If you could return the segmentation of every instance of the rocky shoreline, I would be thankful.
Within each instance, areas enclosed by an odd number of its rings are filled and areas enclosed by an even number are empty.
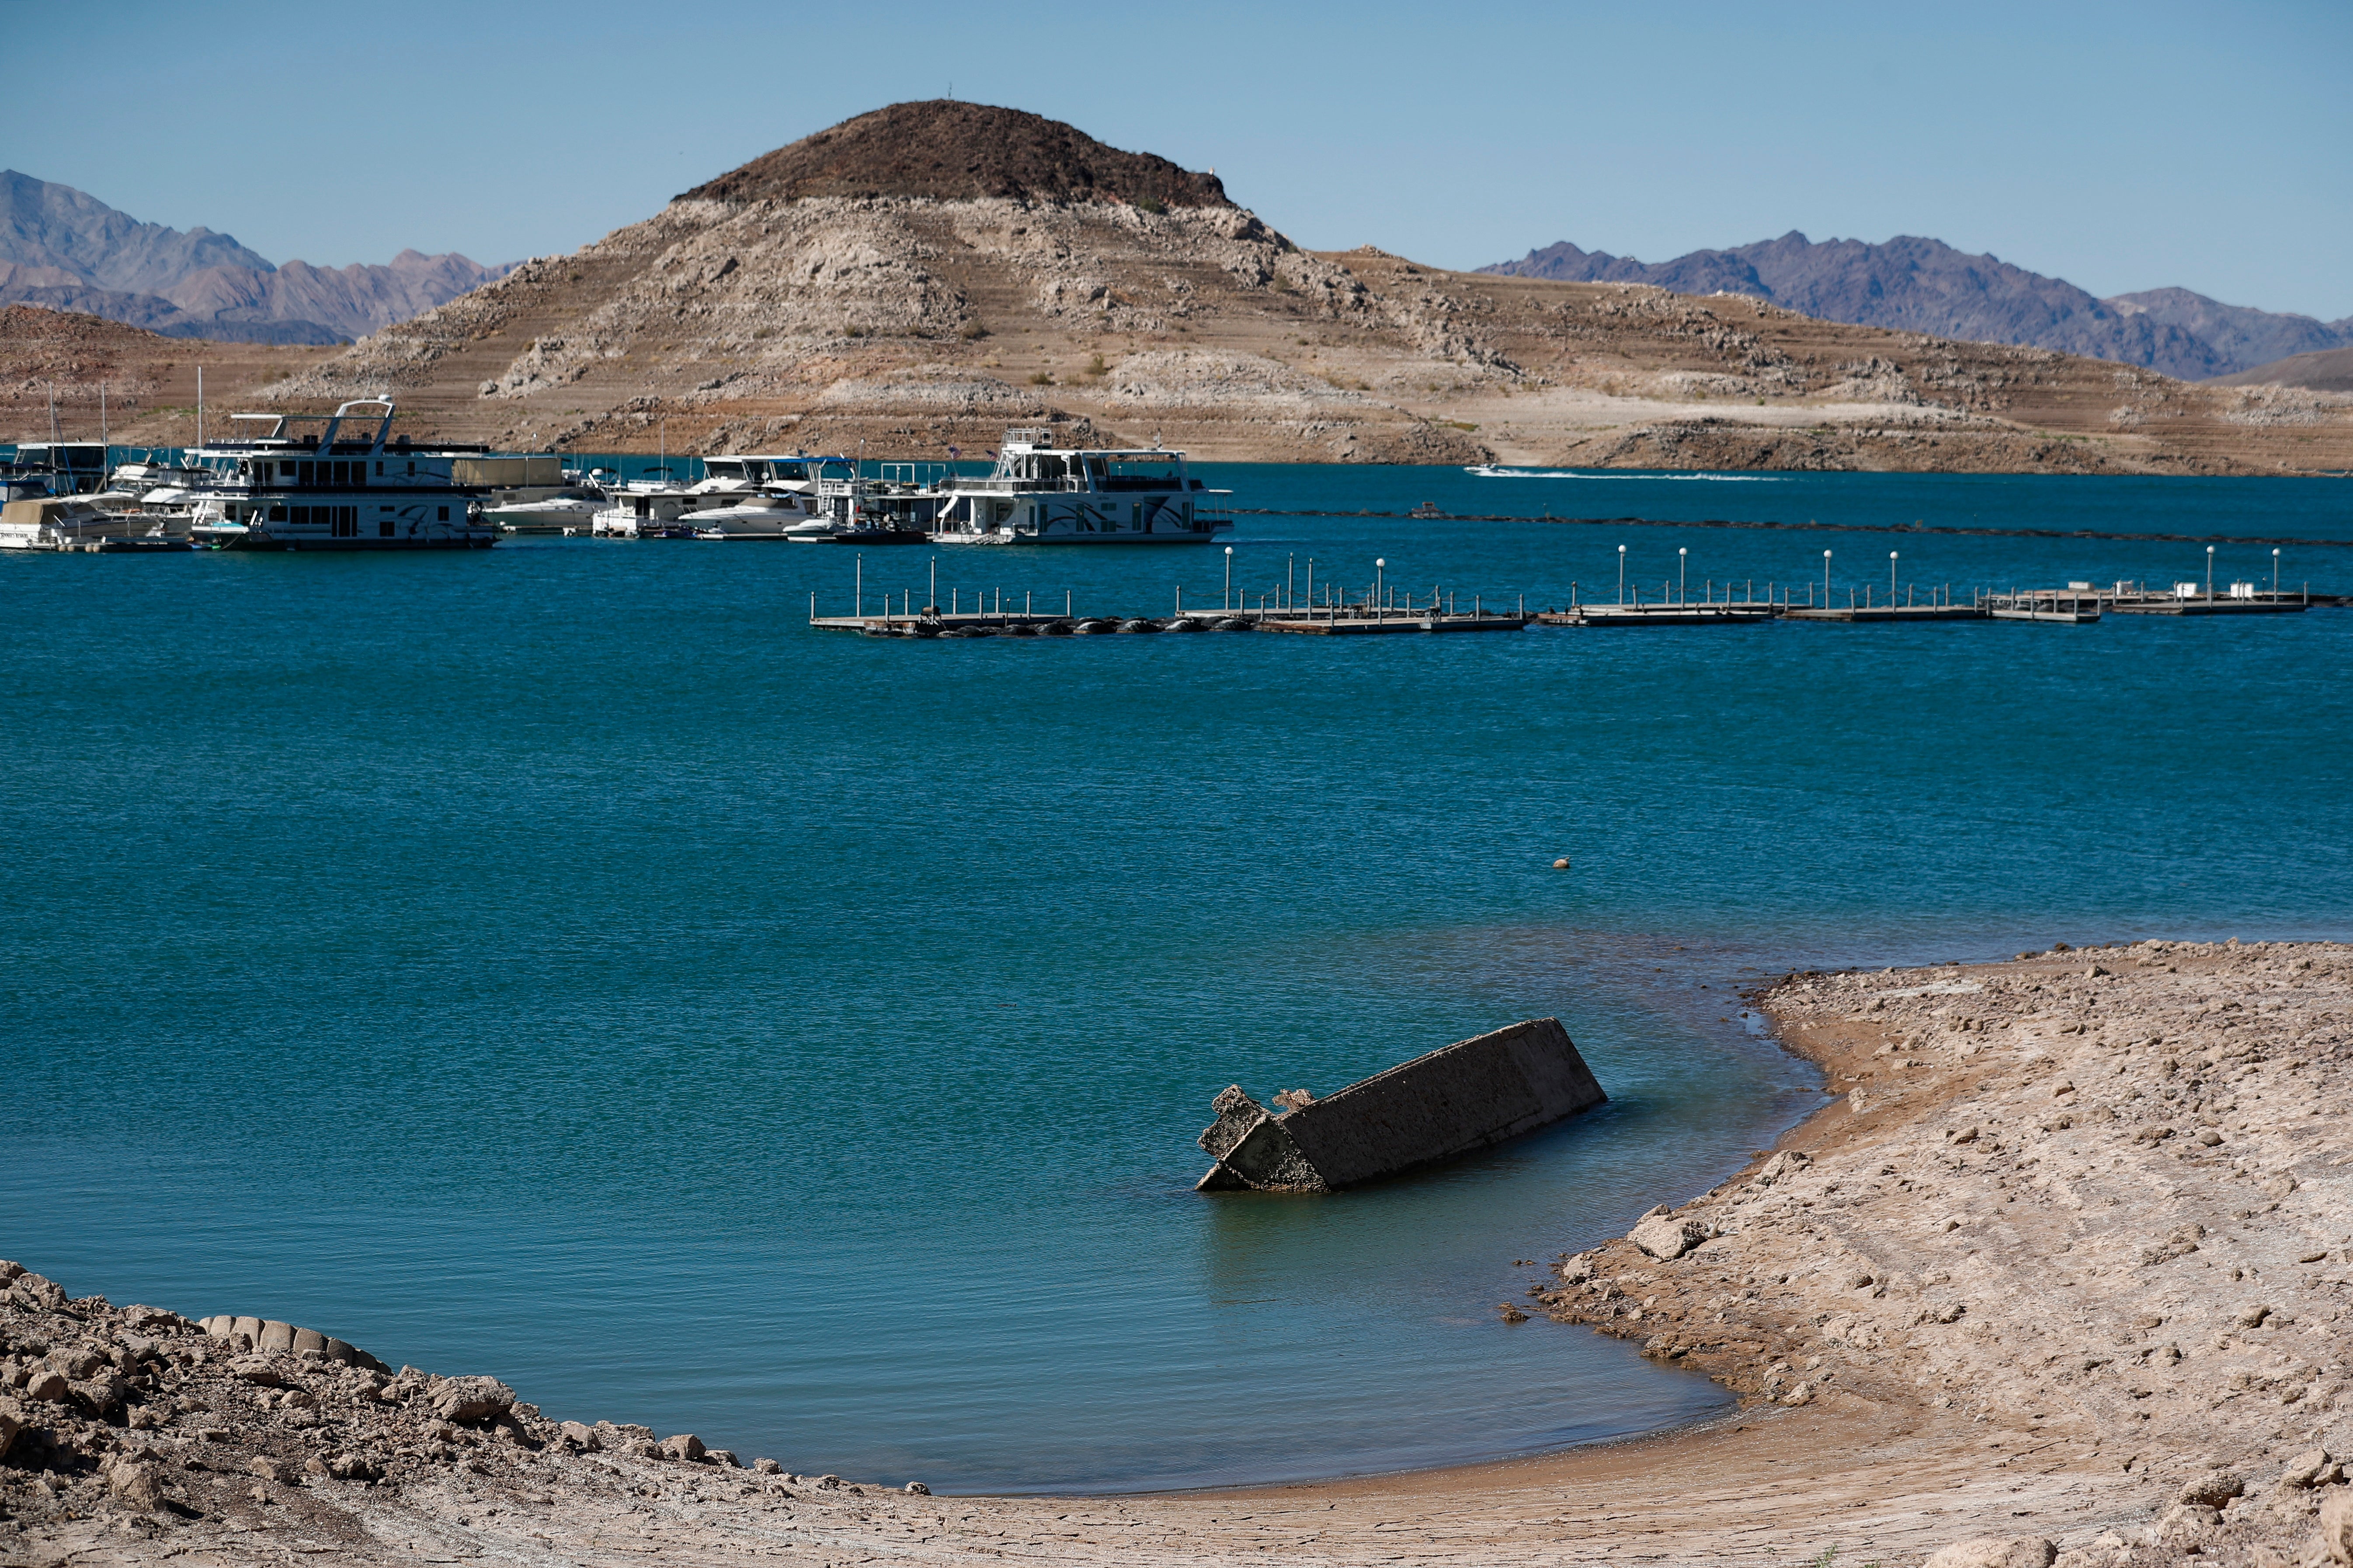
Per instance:
[[[2342,1332],[2353,1287],[2352,1109],[2353,948],[2331,944],[2146,943],[2023,955],[2011,963],[1792,977],[1755,995],[1790,1047],[1822,1064],[1841,1097],[1736,1179],[1546,1273],[1507,1307],[1641,1342],[1650,1356],[1701,1369],[1741,1395],[1745,1415],[1705,1431],[1454,1472],[1134,1500],[968,1499],[801,1475],[636,1426],[551,1420],[493,1378],[396,1371],[315,1330],[81,1299],[16,1264],[0,1264],[0,1563],[246,1563],[296,1554],[367,1564],[512,1557],[596,1564],[675,1554],[707,1563],[1229,1562],[1246,1551],[1304,1563],[1629,1561],[1787,1563],[1831,1550],[1857,1561],[2106,1568],[2184,1560],[2278,1566],[2353,1562],[2353,1360]]]
[[[1555,1319],[1641,1341],[1647,1355],[1694,1364],[1751,1403],[1798,1407],[1835,1394],[1943,1410],[1984,1428],[1989,1464],[2063,1450],[2105,1472],[2097,1508],[2152,1523],[2079,1540],[2046,1524],[2011,1554],[2047,1561],[2062,1536],[2067,1564],[2114,1564],[2194,1553],[2226,1561],[2302,1556],[2324,1500],[2341,1495],[2334,1458],[2353,1456],[2353,1354],[2343,1328],[2353,1282],[2353,1209],[2341,1167],[2353,1161],[2343,1065],[2353,1057],[2353,953],[2331,945],[2141,943],[2124,948],[2063,949],[1986,967],[1793,977],[1757,995],[1788,1043],[1829,1070],[1845,1102],[1736,1180],[1678,1209],[1656,1208],[1622,1240],[1567,1260],[1537,1299]]]

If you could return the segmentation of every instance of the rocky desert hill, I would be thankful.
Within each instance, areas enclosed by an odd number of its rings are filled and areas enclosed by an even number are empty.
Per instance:
[[[2327,393],[2353,394],[2353,346],[2292,355],[2220,380],[2219,384],[2254,386],[2274,384]]]
[[[297,373],[237,395],[305,408],[363,394],[397,395],[410,432],[537,448],[845,451],[921,458],[991,449],[1008,425],[1048,420],[1094,439],[1181,446],[1204,458],[1243,460],[1563,463],[1581,466],[2234,473],[2353,468],[2353,399],[2292,388],[2201,388],[2112,362],[1816,320],[1756,299],[1434,269],[1378,250],[1308,252],[1230,200],[1215,176],[1105,146],[1071,127],[1013,110],[937,100],[895,105],[811,136],[681,195],[654,216],[565,256],[534,258],[499,280],[327,357],[286,360]],[[136,437],[164,440],[185,426],[159,420]]]
[[[116,442],[185,445],[196,435],[197,367],[204,367],[208,434],[225,434],[227,413],[258,405],[258,390],[322,359],[332,348],[247,342],[192,341],[166,336],[96,315],[20,303],[0,306],[0,442],[47,438],[53,399],[58,436],[69,440],[97,440],[101,433],[101,388],[108,432]]]

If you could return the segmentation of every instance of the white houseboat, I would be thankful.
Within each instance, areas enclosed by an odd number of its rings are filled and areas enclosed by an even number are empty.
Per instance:
[[[707,540],[783,540],[795,538],[821,517],[817,493],[821,471],[832,459],[793,455],[752,454],[704,458],[704,479],[681,486],[666,469],[617,489],[595,517],[591,531],[599,536],[619,538],[694,538]]]
[[[1008,429],[992,473],[986,478],[949,477],[939,486],[940,506],[932,538],[942,543],[1038,544],[1204,544],[1231,527],[1229,491],[1208,489],[1188,475],[1183,453],[1162,449],[1059,448],[1048,428]]]
[[[391,399],[357,399],[340,405],[332,415],[236,415],[235,421],[267,424],[266,434],[208,445],[190,452],[187,460],[219,476],[212,491],[198,502],[193,531],[199,540],[225,548],[291,551],[370,551],[487,548],[498,542],[499,530],[480,518],[480,498],[486,487],[466,482],[461,466],[487,453],[480,447],[423,446],[389,438],[396,408]],[[381,409],[373,432],[346,437],[353,409]]]

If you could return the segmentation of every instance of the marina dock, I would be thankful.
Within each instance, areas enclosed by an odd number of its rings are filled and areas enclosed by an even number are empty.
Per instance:
[[[1931,604],[1927,605],[1853,606],[1840,608],[1799,608],[1783,611],[1782,618],[1802,621],[1853,623],[1897,623],[1982,620],[1990,617],[1988,610],[1977,605]]]
[[[1629,605],[1577,605],[1566,611],[1543,611],[1532,618],[1546,626],[1613,626],[1732,625],[1760,625],[1778,617],[1781,607],[1759,602],[1680,604],[1672,602]]]
[[[1225,587],[1217,608],[1187,608],[1182,587],[1174,584],[1168,614],[1080,613],[1070,589],[1060,610],[1038,610],[1036,594],[950,588],[944,609],[934,558],[923,606],[912,589],[886,590],[875,608],[859,558],[849,615],[820,615],[816,593],[810,595],[808,626],[875,637],[913,638],[1177,634],[1257,631],[1303,636],[1358,637],[1524,630],[1532,627],[1645,627],[1757,626],[1778,621],[1867,625],[2002,621],[2078,626],[2097,624],[2105,614],[2200,616],[2300,613],[2313,604],[2342,604],[2341,596],[2261,590],[2239,581],[2216,595],[2211,584],[2177,583],[2162,593],[2128,580],[2102,588],[2081,579],[2055,588],[1957,593],[1951,584],[1898,584],[1891,574],[1883,597],[1866,584],[1850,588],[1848,605],[1830,604],[1829,584],[1779,584],[1704,583],[1695,601],[1672,579],[1662,584],[1658,597],[1586,603],[1572,583],[1569,605],[1529,610],[1525,595],[1495,595],[1513,608],[1487,608],[1487,595],[1465,595],[1434,586],[1427,595],[1401,592],[1379,580],[1353,599],[1335,593],[1309,559],[1306,593],[1294,595],[1291,566],[1265,594],[1237,594],[1228,551]]]
[[[853,631],[868,636],[929,637],[954,637],[1180,634],[1250,631],[1340,637],[1523,630],[1535,617],[1514,613],[1474,613],[1353,611],[1343,606],[1335,612],[1235,610],[1188,611],[1164,617],[1002,612],[914,611],[911,613],[828,616],[811,614],[807,624],[818,629]]]

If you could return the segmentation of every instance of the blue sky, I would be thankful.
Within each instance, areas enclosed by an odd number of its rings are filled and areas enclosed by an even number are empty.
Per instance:
[[[13,70],[0,106],[0,163],[78,186],[142,219],[227,231],[274,260],[382,261],[405,246],[499,261],[575,247],[757,153],[885,102],[955,94],[1064,118],[1106,142],[1219,171],[1235,197],[1306,246],[1373,244],[1446,267],[1476,266],[1559,239],[1651,260],[1801,230],[1815,238],[1928,235],[2109,294],[2177,283],[2234,303],[2338,318],[2353,311],[2353,9],[2337,4],[1861,5],[1314,5],[1032,3],[1011,8],[883,0],[856,5],[648,4],[154,5],[0,0]]]

